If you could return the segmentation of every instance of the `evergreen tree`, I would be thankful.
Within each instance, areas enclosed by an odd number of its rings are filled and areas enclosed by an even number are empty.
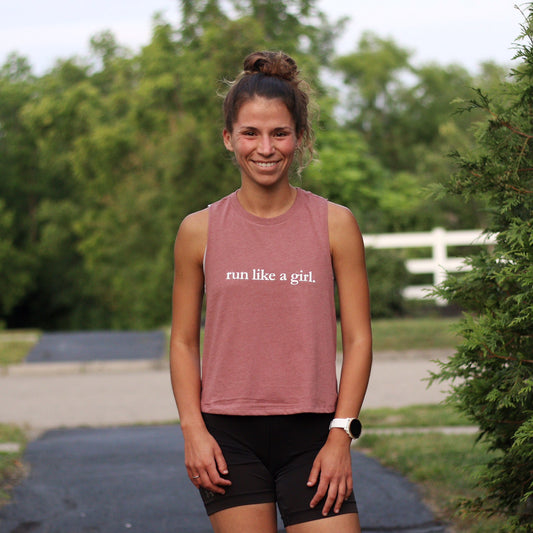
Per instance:
[[[518,40],[516,57],[521,63],[511,73],[509,81],[492,97],[477,89],[471,101],[465,103],[463,110],[483,110],[488,119],[478,127],[476,148],[469,154],[454,154],[459,166],[457,173],[444,185],[444,193],[485,199],[490,210],[490,223],[485,231],[497,235],[497,244],[492,248],[469,258],[471,271],[450,278],[437,290],[440,295],[461,306],[465,313],[459,331],[464,340],[450,360],[441,364],[441,370],[433,376],[433,380],[454,379],[454,388],[449,400],[468,416],[480,429],[480,435],[497,453],[496,458],[487,462],[480,483],[487,491],[488,498],[465,502],[467,508],[478,511],[499,512],[510,517],[505,531],[533,531],[533,121],[533,4],[529,3],[524,18],[523,32]]]

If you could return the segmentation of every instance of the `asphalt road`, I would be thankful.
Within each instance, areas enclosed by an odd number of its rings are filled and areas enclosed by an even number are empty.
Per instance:
[[[13,492],[12,502],[0,509],[0,533],[116,533],[130,530],[145,533],[206,533],[211,531],[200,497],[189,481],[184,466],[183,440],[178,425],[169,421],[178,419],[170,388],[168,371],[161,359],[160,336],[141,337],[118,333],[74,337],[70,334],[46,336],[27,363],[10,368],[0,376],[0,421],[25,426],[36,438],[29,443],[23,457],[29,475]],[[354,488],[364,533],[444,533],[446,529],[422,501],[416,487],[402,477],[361,453],[353,451]],[[433,364],[429,360],[433,354],[383,354],[377,356],[365,405],[369,407],[396,406],[439,402],[443,397],[442,387],[429,389],[424,381]]]
[[[25,460],[30,466],[30,473],[27,479],[14,490],[12,503],[0,509],[0,530],[4,533],[118,533],[128,530],[145,533],[206,533],[211,531],[200,497],[188,480],[183,461],[183,442],[178,425],[152,427],[95,428],[52,430],[31,443],[26,450]],[[431,512],[421,501],[416,487],[394,472],[384,468],[376,461],[360,453],[353,452],[353,466],[356,498],[358,503],[363,532],[444,533],[444,527],[436,523]]]

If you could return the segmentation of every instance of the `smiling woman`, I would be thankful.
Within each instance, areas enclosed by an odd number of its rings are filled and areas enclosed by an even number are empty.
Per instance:
[[[241,172],[241,199],[246,196],[249,188],[254,186],[265,187],[274,187],[282,185],[287,179],[301,135],[297,134],[294,122],[289,111],[283,102],[278,99],[273,100],[261,97],[255,97],[242,105],[238,114],[237,119],[233,124],[233,131],[225,129],[223,133],[225,146],[229,151],[233,152]],[[276,212],[270,214],[276,216]]]
[[[278,105],[277,111],[285,115],[278,117],[280,121],[272,132],[281,137],[289,135],[296,135],[298,141],[294,150],[299,165],[298,172],[302,169],[313,154],[313,134],[309,117],[310,89],[305,81],[300,77],[296,64],[292,58],[281,53],[275,53],[267,55],[263,52],[257,52],[247,57],[244,63],[244,69],[237,79],[232,83],[224,101],[225,137],[233,132],[243,105],[253,99],[264,99],[262,112],[269,111],[264,109],[267,104]],[[283,104],[283,109],[279,109],[279,103]],[[246,131],[246,123],[241,125]]]
[[[293,59],[281,52],[255,52],[244,60],[244,71],[230,87],[224,102],[225,127],[223,133],[224,146],[234,154],[242,182],[238,190],[183,220],[176,238],[172,328],[170,354],[172,382],[185,442],[185,462],[191,483],[198,488],[216,533],[240,531],[276,533],[276,503],[288,533],[359,533],[360,528],[353,488],[350,448],[353,432],[366,390],[371,366],[371,334],[368,290],[362,237],[355,219],[347,209],[289,184],[293,161],[300,168],[313,150],[308,91]],[[334,279],[338,285],[343,343],[343,362],[339,387],[336,380],[336,323]],[[203,291],[206,295],[205,337],[201,358],[199,340]]]

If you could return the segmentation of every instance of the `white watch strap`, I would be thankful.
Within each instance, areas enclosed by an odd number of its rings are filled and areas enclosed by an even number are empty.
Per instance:
[[[354,418],[335,418],[330,422],[329,429],[334,428],[341,428],[345,430],[346,431],[350,423],[353,419]]]

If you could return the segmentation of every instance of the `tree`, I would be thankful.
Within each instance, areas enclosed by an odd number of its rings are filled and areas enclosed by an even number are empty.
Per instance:
[[[418,217],[421,206],[418,182],[408,173],[397,173],[393,180],[390,172],[382,166],[377,158],[370,155],[367,143],[359,132],[338,127],[319,131],[317,139],[318,160],[313,162],[304,172],[303,177],[304,184],[318,194],[326,196],[329,200],[349,207],[356,216],[363,232],[372,233],[401,230],[396,221]]]
[[[466,96],[473,83],[472,76],[462,67],[454,65],[443,66],[435,64],[414,65],[411,60],[411,53],[390,39],[382,39],[371,33],[364,33],[354,52],[337,58],[332,64],[341,74],[348,90],[342,113],[345,128],[356,131],[364,137],[370,153],[389,174],[381,192],[385,195],[390,188],[390,197],[404,206],[411,205],[412,209],[403,209],[386,219],[390,226],[380,231],[401,231],[428,230],[437,225],[452,229],[459,226],[476,227],[485,220],[483,210],[474,203],[469,205],[447,198],[428,202],[426,189],[432,184],[450,174],[452,167],[446,155],[453,147],[468,147],[473,141],[470,125],[478,118],[474,116],[453,117],[452,100]],[[485,77],[493,84],[499,70],[487,66],[479,83],[486,85]],[[413,197],[413,189],[417,189],[417,194]]]
[[[37,140],[28,129],[21,117],[21,111],[32,98],[35,90],[36,80],[26,59],[12,53],[0,70],[0,269],[0,326],[5,325],[5,320],[34,287],[33,275],[37,264],[31,250],[31,245],[35,243],[36,229],[36,178],[37,159],[35,155]]]
[[[274,1],[233,2],[240,17],[234,19],[224,12],[217,0],[190,0],[182,2],[182,25],[178,34],[163,19],[155,18],[151,42],[133,60],[136,81],[128,86],[126,110],[109,124],[105,120],[76,143],[75,166],[84,183],[98,183],[94,177],[102,176],[103,187],[99,195],[89,194],[95,201],[82,215],[77,226],[80,250],[94,292],[109,311],[108,327],[154,327],[168,320],[171,278],[168,274],[172,259],[172,245],[179,222],[189,212],[200,209],[238,187],[239,175],[227,154],[221,140],[222,129],[221,98],[216,94],[226,89],[220,80],[233,78],[246,55],[254,49],[281,47],[298,51],[302,35],[310,36],[308,41],[317,45],[328,40],[306,23],[310,2],[297,1],[286,3]],[[106,104],[116,94],[124,77],[109,76],[116,68],[113,40],[106,34],[97,49],[106,53],[97,79],[107,80],[108,92],[100,102],[105,110],[113,107]],[[306,59],[303,63],[312,76],[318,77],[319,62],[299,52]],[[117,144],[126,148],[106,155]]]
[[[0,316],[4,316],[10,312],[26,293],[31,285],[31,258],[23,251],[15,247],[13,240],[13,214],[6,209],[4,202],[0,198]],[[0,329],[5,325],[0,320]]]
[[[159,16],[154,17],[151,41],[135,56],[120,46],[109,31],[91,38],[92,57],[86,64],[74,59],[58,60],[55,68],[29,87],[23,62],[13,61],[4,69],[9,75],[2,94],[9,95],[0,105],[8,133],[6,147],[14,153],[8,169],[14,176],[8,183],[18,184],[12,197],[18,201],[25,195],[32,197],[32,289],[21,296],[7,324],[56,328],[155,328],[168,320],[170,310],[172,246],[179,223],[187,213],[200,209],[238,187],[239,176],[222,143],[221,93],[227,87],[220,81],[234,77],[248,52],[260,48],[282,48],[293,51],[307,76],[318,79],[320,59],[307,52],[311,49],[327,50],[334,33],[331,25],[316,26],[311,1],[297,0],[286,3],[275,0],[233,1],[233,17],[227,14],[218,0],[182,0],[182,26],[178,31]],[[28,222],[20,208],[13,226]],[[31,158],[21,157],[26,142]],[[18,124],[24,135],[16,137]],[[32,174],[24,170],[32,162]],[[9,193],[0,186],[3,198]],[[24,92],[14,82],[23,84]]]
[[[305,78],[311,82],[320,112],[315,121],[319,160],[303,174],[303,185],[354,210],[365,232],[413,230],[430,227],[439,216],[449,215],[449,225],[459,224],[461,213],[446,200],[438,211],[420,193],[422,186],[447,170],[439,150],[455,141],[469,145],[468,120],[455,124],[449,118],[445,101],[468,76],[461,71],[433,66],[417,71],[409,64],[409,54],[392,42],[368,36],[360,51],[342,66],[349,82],[360,85],[364,99],[357,97],[340,122],[335,110],[338,96],[325,82],[332,66],[334,40],[343,28],[343,21],[329,22],[313,0],[181,0],[182,24],[176,29],[159,16],[154,17],[150,41],[136,55],[122,47],[108,31],[92,37],[90,59],[62,58],[44,76],[34,77],[25,58],[12,55],[0,70],[0,254],[12,291],[5,291],[0,316],[8,327],[38,327],[50,329],[154,327],[166,322],[170,312],[172,246],[179,223],[187,213],[198,210],[238,187],[240,176],[222,143],[221,94],[228,88],[224,80],[234,79],[246,54],[258,49],[283,49],[295,57]],[[495,84],[498,76],[496,67],[487,66],[485,75]],[[412,87],[402,83],[406,72],[419,84]],[[358,122],[359,110],[366,123]]]
[[[533,531],[533,160],[533,131],[531,118],[533,107],[533,4],[529,4],[516,56],[522,63],[512,71],[511,79],[492,98],[478,89],[471,100],[465,103],[463,110],[480,110],[488,116],[477,131],[477,145],[472,151],[454,155],[459,169],[444,186],[444,194],[450,193],[464,197],[484,197],[490,209],[491,216],[486,232],[498,235],[494,249],[469,257],[471,271],[449,278],[437,292],[449,301],[460,305],[464,312],[459,331],[464,340],[450,360],[441,364],[440,371],[433,376],[433,380],[454,379],[454,386],[449,401],[463,411],[480,429],[480,436],[499,454],[486,464],[481,483],[487,490],[488,498],[470,501],[469,506],[477,510],[502,512],[510,517],[507,531]]]

